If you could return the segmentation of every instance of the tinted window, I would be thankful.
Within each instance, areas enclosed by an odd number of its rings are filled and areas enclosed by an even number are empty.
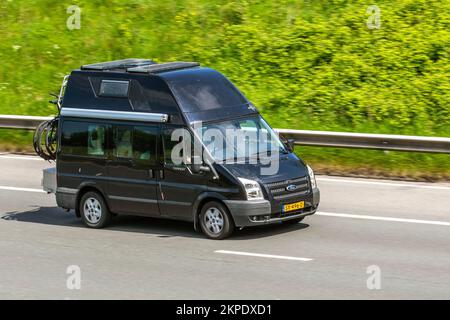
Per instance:
[[[183,163],[190,163],[191,154],[193,149],[193,140],[192,136],[186,128],[180,127],[172,127],[164,129],[163,134],[164,161],[165,164],[175,164],[179,165],[181,161],[180,159],[185,159]],[[184,144],[180,144],[183,140],[183,135],[186,135],[187,139],[190,139],[191,147],[184,148]],[[180,160],[178,161],[172,157],[176,157]],[[174,155],[171,154],[174,150]],[[183,148],[179,147],[183,145]]]
[[[107,80],[102,80],[100,87],[99,95],[103,97],[121,97],[125,98],[128,97],[129,81]]]
[[[133,143],[134,159],[139,160],[148,161],[156,165],[156,156],[157,134],[157,127],[141,127],[134,127],[134,138]]]
[[[247,103],[246,99],[243,96],[234,86],[231,82],[219,73],[211,70],[198,73],[193,73],[186,77],[175,78],[170,81],[172,89],[184,112],[194,112],[222,108],[237,106]]]
[[[147,79],[132,80],[130,90],[130,100],[134,110],[142,112],[150,112],[173,113],[178,112],[178,108],[176,102],[166,84],[160,78],[149,78]]]
[[[113,127],[113,140],[114,146],[113,151],[113,155],[118,158],[133,158],[132,151],[132,141],[133,127],[123,126],[118,127]]]
[[[106,139],[105,134],[106,130],[105,125],[85,122],[64,121],[62,128],[61,145],[61,150],[63,154],[71,155],[90,156],[97,156],[101,157],[105,156],[105,145]]]
[[[88,125],[88,139],[87,154],[89,155],[100,156],[104,156],[105,154],[105,128],[103,125],[89,124]]]
[[[114,157],[119,158],[132,159],[136,161],[144,161],[151,164],[156,164],[157,127],[143,126],[113,126],[113,153]]]

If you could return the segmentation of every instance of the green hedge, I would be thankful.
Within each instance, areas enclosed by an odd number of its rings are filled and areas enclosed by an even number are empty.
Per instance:
[[[154,58],[159,61],[182,60],[194,60],[224,72],[254,102],[274,126],[286,128],[424,135],[450,136],[450,1],[400,0],[371,2],[338,0],[290,1],[286,0],[234,1],[179,0],[171,1],[118,0],[104,1],[99,0],[64,2],[53,0],[27,1],[0,1],[0,102],[0,113],[48,115],[54,113],[54,108],[47,104],[48,92],[57,90],[63,76],[81,64],[128,57]],[[67,6],[77,4],[82,9],[80,30],[68,30],[66,26]],[[380,29],[369,29],[366,23],[369,15],[366,11],[370,4],[376,4],[381,10]],[[449,161],[439,157],[440,161],[428,160],[430,165],[450,167]],[[345,163],[347,156],[337,150],[333,155]]]

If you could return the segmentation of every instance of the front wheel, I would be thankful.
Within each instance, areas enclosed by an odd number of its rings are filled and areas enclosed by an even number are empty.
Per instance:
[[[234,223],[227,209],[224,205],[216,201],[212,201],[205,204],[202,209],[200,215],[200,225],[203,232],[208,238],[218,240],[227,238],[233,233],[235,228]]]
[[[103,198],[99,193],[95,192],[88,192],[82,196],[79,206],[82,219],[85,225],[92,228],[102,228],[106,226],[110,222],[111,218],[111,214],[109,211]]]

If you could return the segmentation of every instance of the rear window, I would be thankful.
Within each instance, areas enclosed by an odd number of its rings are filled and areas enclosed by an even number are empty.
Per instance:
[[[171,87],[173,92],[181,106],[184,112],[195,112],[223,108],[238,106],[247,103],[244,97],[234,86],[229,80],[219,73],[211,70],[212,71],[191,74],[189,77],[182,77],[170,81]]]

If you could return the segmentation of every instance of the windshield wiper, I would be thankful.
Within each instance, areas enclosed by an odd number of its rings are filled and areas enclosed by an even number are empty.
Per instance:
[[[260,157],[260,155],[264,155],[268,157],[272,157],[273,151],[275,151],[276,150],[271,150],[268,152],[269,151],[255,153],[248,157]],[[279,153],[283,154],[287,154],[290,153],[285,150],[279,150]]]

